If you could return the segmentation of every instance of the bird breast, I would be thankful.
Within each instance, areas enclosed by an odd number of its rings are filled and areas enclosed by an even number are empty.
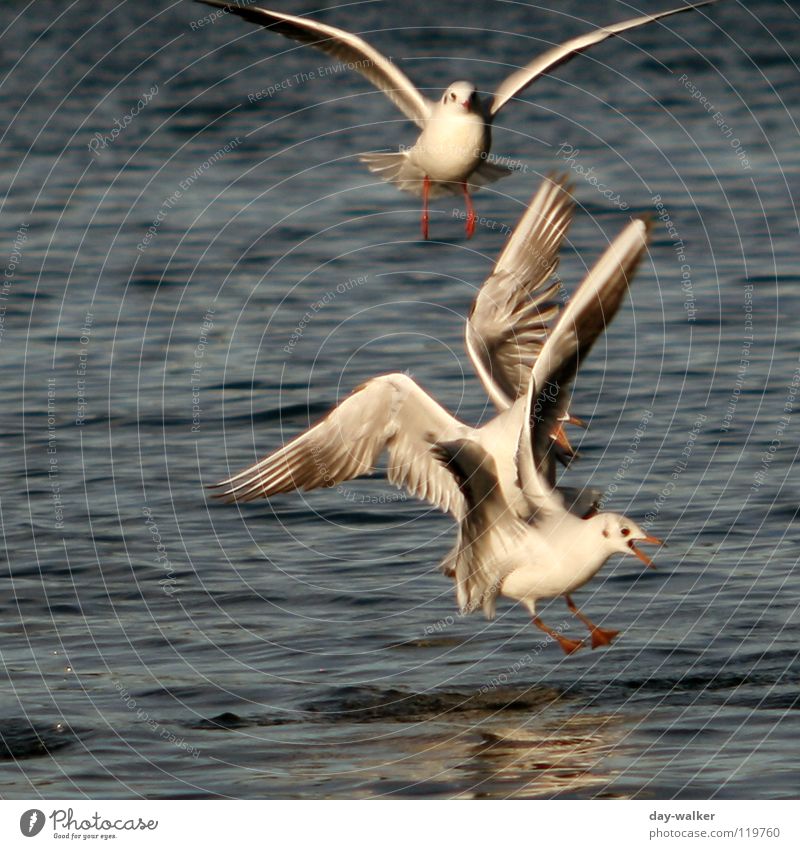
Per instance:
[[[431,180],[445,182],[463,182],[487,157],[490,144],[489,129],[480,115],[464,111],[460,113],[447,109],[438,110],[430,119],[410,154],[411,161],[426,173]]]
[[[524,560],[505,580],[501,589],[502,595],[521,601],[533,601],[558,597],[575,591],[588,582],[602,567],[612,552],[587,533],[589,523],[566,513],[559,516],[556,521],[535,528],[527,541],[529,550]]]

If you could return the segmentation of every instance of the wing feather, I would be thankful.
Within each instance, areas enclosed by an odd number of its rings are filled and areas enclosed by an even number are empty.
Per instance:
[[[362,385],[318,423],[263,459],[215,485],[219,497],[227,501],[246,502],[300,489],[307,490],[333,486],[371,472],[384,450],[388,452],[387,476],[393,484],[404,487],[412,494],[459,518],[463,512],[463,497],[452,477],[431,454],[430,447],[435,440],[453,439],[471,430],[451,416],[407,375],[391,374],[375,378]]]
[[[490,116],[494,117],[507,102],[518,95],[542,75],[551,71],[593,46],[619,34],[674,15],[698,9],[718,0],[706,0],[702,2],[654,14],[637,17],[584,34],[548,50],[526,66],[514,72],[501,83],[496,92],[490,108]]]
[[[531,444],[536,471],[551,488],[556,483],[552,434],[567,412],[571,394],[571,384],[583,358],[588,354],[595,341],[610,323],[619,308],[631,280],[647,246],[651,224],[649,220],[638,218],[633,220],[611,244],[585,278],[561,315],[543,348],[531,373],[531,386],[527,397]],[[541,485],[529,480],[528,485],[534,490],[541,490]],[[525,453],[522,444],[519,453]]]
[[[404,114],[422,128],[432,109],[432,104],[413,84],[406,75],[381,53],[359,37],[344,30],[309,19],[251,6],[237,6],[223,0],[197,0],[208,5],[222,8],[248,21],[265,27],[295,41],[312,46],[341,61],[349,64],[377,88],[386,94]]]
[[[457,598],[461,612],[465,614],[482,608],[488,619],[494,616],[496,600],[504,580],[511,568],[509,552],[519,545],[526,531],[526,526],[509,507],[498,480],[496,463],[480,444],[469,439],[460,439],[447,442],[439,442],[432,448],[432,454],[452,475],[464,497],[466,509],[459,530],[458,544],[445,558],[443,569],[452,573],[456,583]]]
[[[565,175],[558,178],[550,176],[543,181],[497,261],[492,273],[482,286],[473,304],[466,328],[466,347],[484,387],[499,410],[505,409],[526,392],[531,369],[547,337],[548,328],[559,311],[559,305],[552,301],[559,289],[559,283],[547,284],[557,268],[560,248],[574,213],[574,204]]]

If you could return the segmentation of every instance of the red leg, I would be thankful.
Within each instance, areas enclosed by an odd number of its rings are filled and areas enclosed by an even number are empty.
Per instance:
[[[430,189],[430,178],[426,175],[423,181],[423,189],[422,193],[423,201],[423,207],[421,225],[422,223],[422,233],[424,241],[429,239],[429,220],[428,201]]]
[[[469,192],[468,184],[465,181],[462,185],[467,212],[466,227],[466,234],[468,239],[471,239],[474,234],[476,221],[475,213]]]
[[[583,646],[583,642],[578,640],[572,640],[562,636],[552,629],[547,626],[537,615],[532,620],[536,626],[558,642],[565,654],[570,654],[578,650]]]
[[[589,628],[591,636],[592,648],[610,645],[613,639],[619,635],[619,631],[604,629],[600,628],[596,625],[577,608],[569,595],[565,595],[566,602],[569,610],[576,616]]]

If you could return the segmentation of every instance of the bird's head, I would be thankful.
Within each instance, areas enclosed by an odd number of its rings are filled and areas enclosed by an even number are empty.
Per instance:
[[[441,101],[444,106],[450,109],[469,112],[480,112],[479,98],[475,87],[472,83],[464,81],[456,81],[450,85],[444,93]]]
[[[665,545],[662,540],[648,534],[632,520],[619,514],[611,513],[601,513],[594,517],[601,526],[602,535],[608,542],[609,546],[615,553],[632,554],[637,557],[648,567],[655,568],[650,557],[635,546],[637,542],[642,542],[661,546]]]

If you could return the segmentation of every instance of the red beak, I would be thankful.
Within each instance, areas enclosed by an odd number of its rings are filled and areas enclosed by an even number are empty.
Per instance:
[[[656,568],[651,558],[646,554],[635,547],[633,539],[629,544],[632,553],[636,556],[649,568],[655,569]],[[661,540],[651,535],[635,541],[638,542],[648,543],[656,545],[665,546],[665,543]]]
[[[461,104],[464,108],[468,110],[470,107],[471,100],[470,102],[469,98],[468,100],[462,102]]]

